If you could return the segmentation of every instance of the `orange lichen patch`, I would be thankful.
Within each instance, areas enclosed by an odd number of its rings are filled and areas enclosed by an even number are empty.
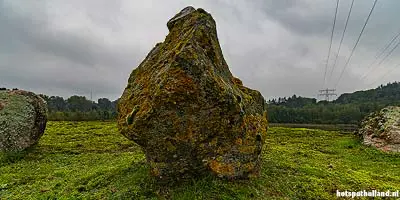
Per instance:
[[[181,68],[175,67],[168,72],[168,73],[174,76],[169,79],[171,80],[167,82],[165,86],[165,90],[170,91],[175,93],[188,94],[196,92],[196,86],[192,78],[185,73]]]
[[[232,80],[234,84],[242,86],[243,84],[241,80],[239,78],[233,77],[233,80]]]
[[[267,122],[266,117],[259,115],[248,115],[244,116],[243,122],[241,126],[246,132],[246,139],[244,144],[248,144],[247,139],[255,138],[256,134],[260,134],[261,137],[265,138],[266,136],[266,127]]]
[[[236,144],[238,145],[242,145],[242,141],[243,142],[241,138],[237,138],[235,141]]]
[[[209,165],[210,169],[214,172],[223,176],[233,176],[235,173],[235,169],[233,165],[228,163],[219,162],[215,160],[212,160]]]

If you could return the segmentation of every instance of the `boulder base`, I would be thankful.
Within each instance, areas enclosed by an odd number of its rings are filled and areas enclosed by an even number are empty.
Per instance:
[[[400,152],[400,107],[395,107],[391,106],[385,108],[378,112],[373,113],[368,116],[362,121],[360,129],[358,133],[363,139],[363,143],[366,145],[372,146],[384,151]]]
[[[266,138],[267,124],[265,101],[260,92],[245,87],[240,80],[232,75],[224,58],[218,41],[215,22],[211,15],[202,9],[187,7],[171,19],[167,24],[169,32],[164,42],[156,45],[138,67],[134,69],[129,78],[128,83],[119,101],[118,109],[119,113],[118,123],[121,133],[129,139],[134,141],[142,147],[151,170],[151,174],[163,180],[177,180],[209,173],[230,179],[247,178],[258,174],[260,167],[260,155]]]
[[[47,106],[43,99],[31,92],[19,90],[15,90],[11,91],[7,90],[2,90],[0,93],[0,151],[18,151],[23,150],[37,143],[44,132],[47,120]]]

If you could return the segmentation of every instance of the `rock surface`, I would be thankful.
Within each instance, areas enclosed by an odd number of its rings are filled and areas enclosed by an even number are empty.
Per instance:
[[[45,102],[43,99],[31,92],[20,90],[15,90],[11,91],[7,90],[2,90],[0,93],[0,151],[4,151],[6,152],[23,150],[37,143],[44,132],[47,120],[47,107]]]
[[[383,109],[378,112],[373,113],[368,116],[362,121],[360,129],[358,133],[363,139],[363,143],[366,145],[373,146],[383,151],[400,152],[400,107],[389,106]]]
[[[119,129],[124,136],[134,141],[142,147],[151,170],[152,175],[162,180],[176,180],[208,173],[231,179],[244,178],[257,175],[260,167],[260,155],[266,137],[267,125],[265,101],[260,92],[245,87],[238,78],[233,77],[224,58],[218,41],[215,22],[211,15],[200,8],[187,7],[166,23],[170,32],[163,43],[158,43],[150,52],[144,60],[131,74],[118,106],[119,115],[118,120]]]

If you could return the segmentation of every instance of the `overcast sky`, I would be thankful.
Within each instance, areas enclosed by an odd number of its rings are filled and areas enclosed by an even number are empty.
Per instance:
[[[132,70],[137,67],[156,43],[163,41],[168,32],[166,22],[184,7],[191,5],[196,8],[200,7],[211,13],[216,21],[219,40],[226,60],[233,74],[241,79],[246,86],[260,91],[267,100],[275,97],[297,95],[311,97],[317,97],[318,90],[324,86],[323,81],[336,0],[255,0],[251,1],[239,0],[153,0],[134,1],[130,0],[44,0],[38,1],[16,0],[0,0],[0,87],[27,89],[39,93],[68,97],[75,94],[90,97],[90,91],[93,91],[93,100],[104,96],[113,100],[121,95]],[[338,94],[372,88],[390,81],[398,81],[400,76],[399,59],[400,51],[396,49],[391,56],[363,80],[361,79],[379,51],[400,31],[398,20],[400,16],[400,0],[379,0],[357,48],[337,88]],[[353,11],[333,76],[328,79],[338,46],[351,0],[341,0],[340,2],[329,68],[325,87],[333,87],[337,81],[371,7],[374,0],[355,0]]]

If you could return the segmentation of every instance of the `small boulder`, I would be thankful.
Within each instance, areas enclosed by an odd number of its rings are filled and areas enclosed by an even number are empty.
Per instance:
[[[364,145],[372,146],[386,152],[400,152],[400,107],[389,106],[377,112],[371,114],[364,119],[361,123],[361,127],[357,133],[362,137]]]
[[[15,151],[20,151],[32,146],[35,145],[43,134],[46,126],[47,118],[47,107],[45,101],[37,95],[31,92],[20,90],[2,90],[0,93],[0,151],[6,152]]]
[[[169,32],[164,42],[156,45],[138,67],[134,69],[129,78],[128,83],[120,99],[118,107],[118,127],[122,134],[129,139],[134,141],[142,147],[151,170],[152,175],[162,180],[177,180],[202,174],[212,174],[230,179],[246,178],[258,175],[260,167],[260,155],[266,138],[267,124],[265,101],[260,92],[245,87],[240,80],[232,75],[225,60],[217,37],[216,24],[211,15],[200,8],[187,7],[168,21],[167,25]]]

